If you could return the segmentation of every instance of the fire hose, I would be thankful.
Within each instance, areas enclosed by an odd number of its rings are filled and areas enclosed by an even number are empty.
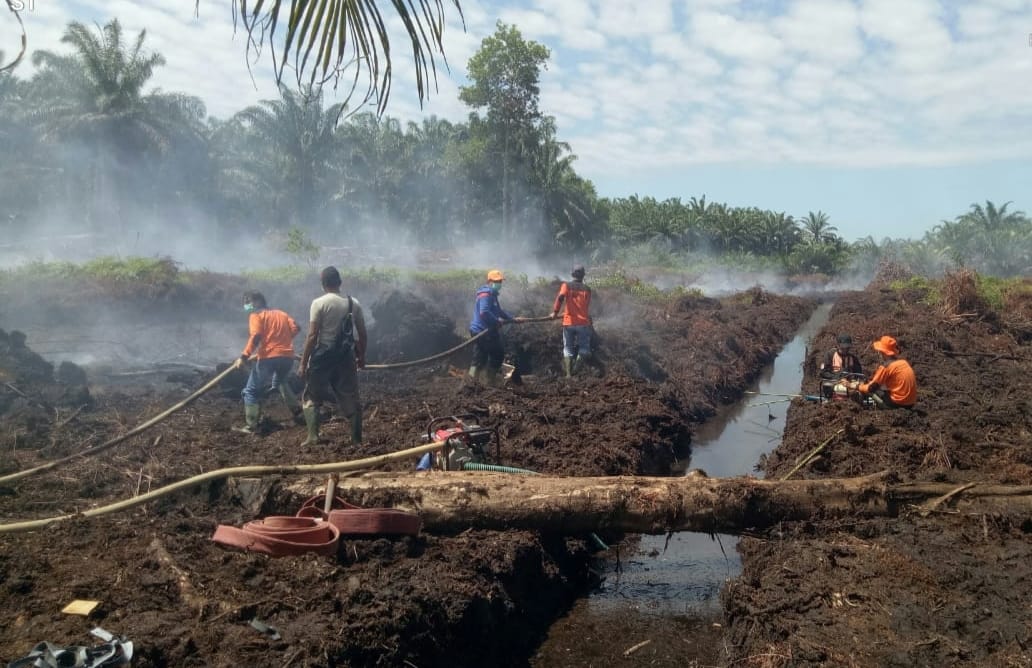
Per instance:
[[[485,330],[473,336],[469,339],[443,352],[424,358],[417,360],[387,364],[368,364],[363,368],[373,370],[399,369],[423,364],[447,357],[452,354],[470,345],[490,330]],[[525,318],[518,322],[512,321],[515,324],[542,322],[552,320],[551,316],[545,316],[541,317]]]
[[[52,469],[71,461],[100,453],[158,424],[176,412],[183,409],[214,388],[226,377],[236,369],[231,365],[189,396],[159,414],[135,427],[126,433],[98,445],[40,465],[32,468],[5,475],[0,477],[0,484],[13,482],[31,475]],[[422,359],[391,364],[366,365],[365,369],[382,370],[404,368],[427,363],[448,356],[469,345],[485,334],[485,330],[456,346],[441,353]],[[549,316],[524,319],[520,322],[542,322],[553,319]]]
[[[90,517],[112,513],[138,506],[171,493],[212,481],[234,476],[255,476],[281,474],[308,474],[337,473],[372,468],[388,462],[415,457],[442,448],[445,444],[442,440],[387,454],[354,460],[321,464],[263,465],[232,467],[214,470],[185,479],[128,499],[76,513],[5,524],[0,524],[0,534],[4,533],[34,530],[47,527],[57,522],[83,517]]]
[[[0,483],[12,482],[33,474],[49,470],[68,462],[80,458],[97,454],[114,446],[140,433],[161,422],[174,413],[184,408],[212,389],[236,368],[230,366],[192,394],[159,414],[119,436],[109,440],[101,444],[35,467],[0,477]]]

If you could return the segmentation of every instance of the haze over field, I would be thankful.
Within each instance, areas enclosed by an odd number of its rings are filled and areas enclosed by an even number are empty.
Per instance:
[[[1032,267],[1026,217],[984,244],[923,237],[943,222],[970,216],[1014,222],[1024,203],[1014,202],[1032,174],[1032,94],[1020,84],[1032,71],[1032,48],[1020,26],[1032,22],[1032,1],[988,0],[978,3],[789,0],[762,5],[728,0],[647,3],[518,0],[462,2],[465,31],[454,6],[446,4],[443,46],[450,69],[439,60],[438,85],[421,109],[414,91],[414,72],[397,16],[389,15],[395,46],[393,91],[383,119],[355,108],[337,125],[342,92],[327,89],[322,100],[276,87],[270,53],[248,54],[246,35],[227,6],[211,2],[183,5],[172,0],[35,2],[21,12],[32,53],[13,73],[0,100],[15,125],[0,137],[15,160],[6,182],[4,263],[95,254],[168,254],[190,266],[230,270],[302,260],[440,266],[497,264],[549,276],[570,260],[697,268],[715,256],[728,266],[781,273],[867,273],[881,258],[900,257],[924,271],[963,264],[1003,274]],[[97,135],[87,118],[128,118],[137,111],[91,108],[105,99],[68,83],[67,58],[106,41],[101,28],[117,17],[122,29],[110,52],[128,55],[139,31],[146,30],[142,55],[159,54],[130,94],[145,112],[161,116],[132,131],[114,126]],[[499,120],[498,71],[490,58],[507,50],[528,74],[515,117]],[[0,23],[0,45],[9,57],[19,48],[17,23]],[[288,137],[289,114],[305,116],[312,141]],[[63,40],[72,21],[82,22],[79,45]],[[293,140],[311,143],[301,160],[289,148]],[[986,261],[986,255],[1005,251],[1005,261]],[[886,243],[887,238],[924,241],[919,244]],[[519,132],[518,148],[502,139]]]

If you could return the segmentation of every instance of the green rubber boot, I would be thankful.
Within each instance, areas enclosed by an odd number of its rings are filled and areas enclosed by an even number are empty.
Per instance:
[[[303,408],[303,414],[307,429],[308,435],[306,440],[302,443],[302,447],[309,446],[313,446],[319,444],[319,434],[318,411],[315,406],[307,406]]]
[[[240,433],[251,434],[256,434],[258,430],[260,411],[260,405],[256,404],[248,404],[244,404],[245,423],[243,427],[234,427],[233,430]]]
[[[573,374],[580,374],[583,372],[588,356],[587,354],[582,354],[577,357],[573,363]]]
[[[563,366],[564,376],[569,379],[572,375],[573,358],[563,356]]]
[[[292,415],[294,423],[298,425],[306,425],[305,421],[300,403],[292,388],[285,382],[281,382],[279,386],[279,392],[290,411]]]
[[[351,433],[352,443],[355,445],[362,445],[362,413],[359,409],[351,418]]]

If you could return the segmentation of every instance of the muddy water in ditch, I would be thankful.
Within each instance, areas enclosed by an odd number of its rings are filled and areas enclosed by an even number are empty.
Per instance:
[[[531,663],[537,668],[557,666],[598,666],[611,661],[625,665],[687,666],[723,665],[727,655],[722,646],[720,590],[742,571],[735,536],[681,532],[666,536],[642,536],[638,542],[629,541],[610,550],[612,556],[601,564],[606,580],[590,597],[580,600],[568,615],[556,622]],[[832,304],[821,304],[757,381],[744,400],[721,412],[694,432],[690,459],[682,463],[685,471],[700,469],[713,478],[754,474],[759,458],[779,445],[790,398],[772,395],[801,394],[802,368],[808,342],[827,321]]]

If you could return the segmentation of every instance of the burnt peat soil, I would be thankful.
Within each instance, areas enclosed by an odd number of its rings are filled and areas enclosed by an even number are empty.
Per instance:
[[[286,476],[269,480],[267,495],[245,500],[233,483],[221,482],[192,488],[119,513],[72,519],[35,532],[0,533],[0,661],[15,661],[44,639],[60,645],[91,645],[88,630],[98,625],[135,642],[134,666],[526,666],[551,623],[596,583],[589,538],[524,531],[466,531],[457,535],[342,540],[337,558],[307,556],[276,559],[220,546],[209,539],[218,525],[295,512],[304,498],[322,489],[322,478]],[[497,389],[469,386],[461,377],[468,351],[429,366],[361,373],[366,442],[361,448],[350,445],[346,421],[329,421],[322,430],[330,443],[302,451],[303,428],[292,425],[279,398],[267,400],[268,434],[256,437],[230,431],[241,419],[241,374],[141,435],[103,452],[0,487],[0,524],[66,514],[111,503],[216,468],[254,464],[322,463],[386,453],[418,445],[430,417],[472,412],[502,435],[501,463],[553,475],[663,475],[688,449],[693,428],[720,405],[736,400],[812,311],[813,300],[778,296],[755,289],[720,300],[691,297],[641,303],[621,292],[597,291],[595,310],[599,352],[586,377],[561,380],[558,323],[528,324],[507,328],[507,346],[523,377],[522,384]],[[3,295],[10,306],[0,341],[0,474],[32,467],[118,436],[188,395],[214,375],[215,369],[166,377],[86,375],[76,365],[51,366],[33,352],[33,335],[68,323],[66,338],[103,328],[116,319],[138,328],[136,347],[151,360],[174,348],[211,356],[204,339],[216,331],[230,332],[223,359],[232,359],[247,336],[238,294],[252,285],[215,274],[197,279],[194,288],[110,295],[104,288],[56,286],[51,299],[45,285]],[[372,317],[370,363],[400,361],[443,350],[460,341],[472,294],[429,285],[383,295],[373,285],[351,286]],[[556,285],[504,292],[503,305],[526,316],[548,313]],[[312,289],[265,287],[271,303],[304,322]],[[89,619],[60,612],[73,598],[101,601]],[[277,641],[248,625],[256,619],[278,630]],[[616,656],[626,648],[619,628],[608,639]],[[19,312],[18,303],[48,305],[44,313]],[[415,469],[414,461],[396,464],[394,469]]]
[[[1032,584],[1032,525],[1027,518],[958,513],[945,503],[928,512],[903,507],[896,518],[855,521],[816,521],[782,525],[764,534],[741,539],[744,574],[725,592],[732,657],[735,666],[1032,666],[1032,609],[1028,595]],[[804,390],[817,391],[816,366],[839,332],[848,332],[859,345],[866,372],[874,371],[877,357],[869,343],[886,333],[897,337],[919,380],[919,401],[915,410],[875,411],[851,402],[796,403],[790,408],[784,442],[765,461],[766,476],[780,479],[805,455],[831,436],[827,449],[796,476],[811,478],[850,477],[889,471],[901,480],[1028,485],[1032,477],[1032,300],[1026,292],[997,313],[976,302],[965,308],[930,306],[927,291],[872,288],[840,298],[808,357]]]

